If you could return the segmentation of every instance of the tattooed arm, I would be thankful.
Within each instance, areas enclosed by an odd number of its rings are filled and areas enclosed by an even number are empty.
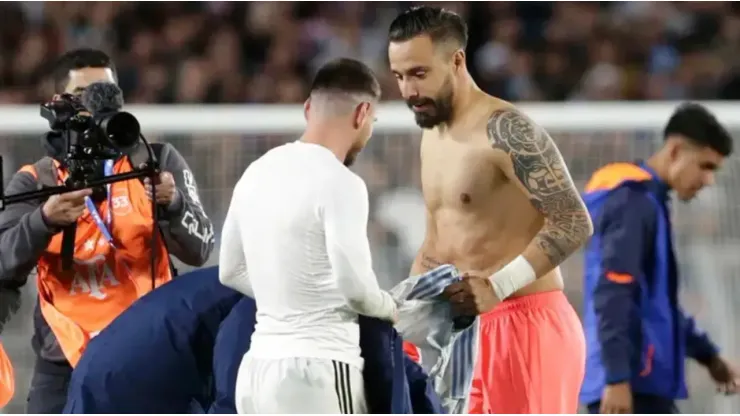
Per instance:
[[[488,119],[487,132],[488,138],[492,147],[507,154],[509,162],[503,168],[506,175],[526,193],[532,204],[545,218],[545,224],[522,254],[534,270],[536,277],[541,277],[559,265],[569,256],[585,243],[594,230],[587,210],[573,182],[563,159],[554,142],[544,130],[535,124],[525,116],[513,109],[496,110]]]

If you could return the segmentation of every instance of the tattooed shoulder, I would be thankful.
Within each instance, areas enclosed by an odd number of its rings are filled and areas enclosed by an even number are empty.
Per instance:
[[[591,233],[591,224],[588,214],[560,153],[554,142],[545,130],[514,109],[502,109],[494,112],[488,120],[487,133],[489,142],[492,147],[507,154],[511,162],[514,175],[526,191],[532,204],[547,220],[546,225],[535,239],[540,248],[545,252],[552,265],[556,266],[582,244]]]
[[[544,130],[518,111],[512,109],[496,110],[488,120],[487,133],[489,142],[493,148],[505,152],[512,162],[515,175],[530,194],[531,198],[538,199],[551,194],[571,189],[573,185],[562,157],[554,142]]]

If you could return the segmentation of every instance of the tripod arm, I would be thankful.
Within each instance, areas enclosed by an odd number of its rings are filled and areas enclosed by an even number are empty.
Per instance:
[[[157,173],[152,173],[155,167],[153,166],[146,168],[109,176],[104,178],[87,181],[81,186],[72,187],[68,185],[62,185],[44,188],[39,190],[26,192],[10,195],[6,195],[0,190],[0,211],[7,205],[20,203],[32,200],[43,200],[55,195],[82,189],[91,188],[128,180],[149,177]],[[2,167],[0,163],[0,171]]]

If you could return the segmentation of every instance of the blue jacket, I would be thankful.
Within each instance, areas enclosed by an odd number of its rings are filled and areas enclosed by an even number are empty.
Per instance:
[[[73,373],[68,392],[68,401],[63,413],[197,413],[207,409],[212,413],[234,413],[234,394],[237,372],[244,352],[248,350],[255,321],[255,305],[252,300],[219,284],[217,268],[213,267],[186,274],[147,295],[135,303],[92,341]],[[418,413],[441,413],[441,406],[428,378],[420,367],[405,357],[400,339],[390,324],[363,318],[361,325],[363,352],[369,372],[365,374],[366,394],[370,408],[377,413],[410,413],[412,408]]]
[[[244,296],[222,323],[215,342],[213,357],[213,370],[215,393],[215,400],[207,413],[220,414],[236,414],[235,401],[235,389],[239,366],[246,351],[248,351],[251,344],[251,336],[256,326],[256,305],[253,299]]]
[[[219,326],[243,295],[220,284],[216,268],[208,268],[185,274],[157,289],[138,300],[92,340],[72,374],[64,413],[190,413],[194,407],[208,408],[212,400],[211,374],[214,343]]]
[[[360,317],[360,344],[365,364],[363,374],[369,413],[394,414],[424,414],[443,413],[440,402],[427,375],[421,367],[403,353],[402,340],[391,324],[374,318]],[[246,297],[234,307],[232,312],[221,325],[214,350],[214,375],[216,398],[208,413],[218,414],[235,414],[235,387],[239,364],[249,347],[256,320],[256,305],[252,299]]]
[[[717,349],[706,336],[695,328],[694,321],[683,313],[678,303],[678,271],[673,245],[668,189],[647,166],[640,164],[616,163],[602,168],[594,174],[587,186],[584,199],[594,223],[594,235],[586,247],[584,274],[584,322],[587,345],[586,373],[580,396],[581,402],[588,404],[600,400],[604,385],[629,381],[634,392],[654,395],[670,399],[687,398],[684,364],[686,355],[705,363],[717,353]]]

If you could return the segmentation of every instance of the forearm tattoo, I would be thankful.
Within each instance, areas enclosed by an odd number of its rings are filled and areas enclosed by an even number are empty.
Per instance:
[[[512,109],[505,109],[494,112],[489,119],[487,127],[488,140],[492,147],[505,152],[511,158],[515,175],[529,194],[530,202],[546,219],[545,225],[535,238],[535,242],[549,260],[553,267],[557,266],[561,263],[584,243],[592,232],[590,217],[575,186],[559,151],[550,136],[540,127],[536,125],[525,116]]]

